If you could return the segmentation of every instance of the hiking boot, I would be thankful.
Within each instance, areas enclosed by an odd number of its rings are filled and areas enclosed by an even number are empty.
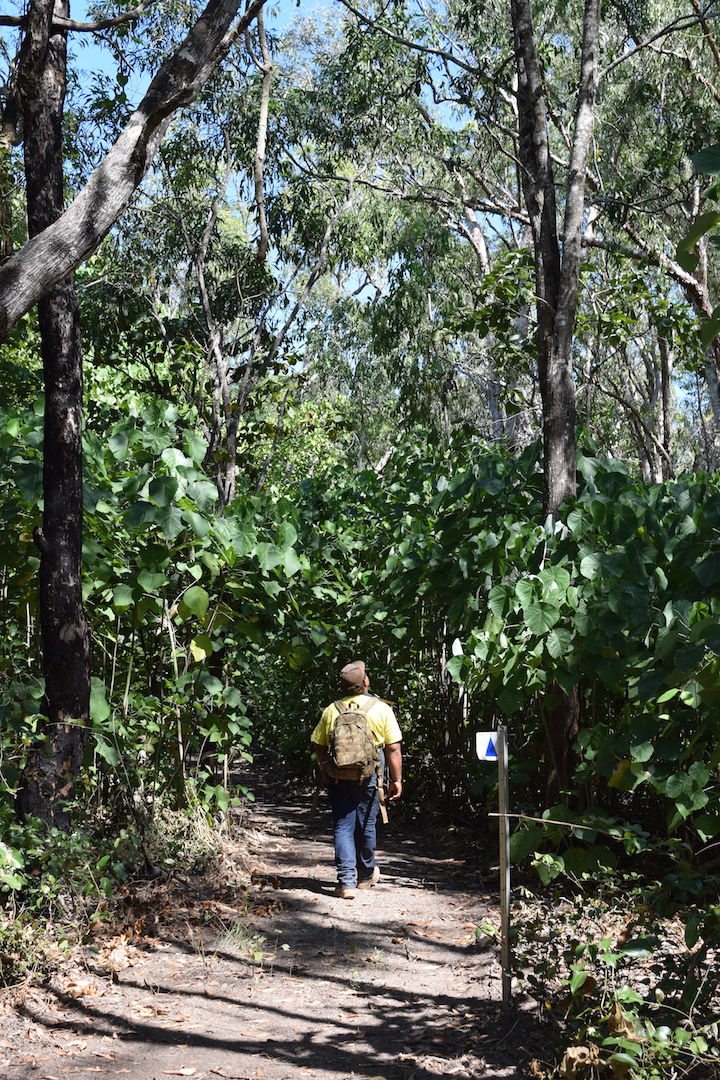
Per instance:
[[[348,899],[353,899],[355,896],[355,888],[338,884],[334,891],[334,896],[339,898]]]
[[[380,880],[380,871],[378,866],[376,865],[373,869],[371,876],[369,878],[359,881],[357,885],[357,889],[368,889],[375,885]]]

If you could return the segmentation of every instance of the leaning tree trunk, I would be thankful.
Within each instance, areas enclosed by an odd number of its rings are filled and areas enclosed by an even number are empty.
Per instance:
[[[22,813],[35,815],[62,828],[69,825],[68,803],[81,764],[89,705],[89,633],[82,606],[81,580],[82,534],[82,353],[79,316],[72,276],[53,286],[38,303],[45,396],[42,528],[36,529],[35,538],[40,551],[39,602],[45,688],[41,709],[46,721],[44,745],[34,748],[29,755],[18,804]],[[52,14],[68,17],[66,0],[34,0],[29,9],[25,43],[21,54],[20,91],[23,116],[28,225],[30,237],[38,234],[54,222],[63,212],[62,121],[66,80],[66,33],[52,30]]]
[[[19,318],[33,307],[52,285],[62,280],[94,251],[127,207],[134,192],[146,174],[164,134],[176,111],[194,101],[213,72],[237,38],[256,17],[266,0],[250,0],[242,15],[236,15],[242,0],[210,0],[182,42],[161,66],[140,103],[116,141],[61,218],[32,238],[0,267],[0,341],[4,340]]]
[[[518,79],[518,147],[524,196],[533,235],[536,275],[538,372],[543,411],[544,517],[555,517],[562,502],[576,494],[576,398],[572,372],[572,347],[578,298],[585,180],[593,126],[599,28],[599,0],[585,0],[581,65],[575,123],[566,190],[562,251],[558,233],[555,183],[548,134],[548,122],[543,77],[536,44],[530,0],[510,0]],[[551,704],[543,712],[549,754],[548,797],[552,798],[570,786],[574,767],[573,744],[578,733],[579,703],[577,688],[567,694],[558,685],[551,687]]]

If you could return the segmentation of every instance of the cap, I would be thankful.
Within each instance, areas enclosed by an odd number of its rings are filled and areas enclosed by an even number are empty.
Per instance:
[[[343,689],[349,691],[360,691],[364,690],[364,682],[366,675],[365,663],[362,661],[353,661],[344,666],[340,672],[340,682]]]

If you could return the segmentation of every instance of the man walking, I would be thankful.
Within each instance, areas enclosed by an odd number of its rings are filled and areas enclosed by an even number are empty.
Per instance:
[[[333,819],[335,856],[338,883],[334,895],[344,899],[353,899],[356,889],[366,889],[375,885],[381,876],[375,857],[377,816],[380,808],[377,767],[368,778],[358,780],[334,777],[328,771],[337,771],[330,756],[335,722],[341,716],[343,724],[349,713],[358,712],[358,726],[366,725],[379,761],[380,776],[387,761],[390,779],[388,793],[388,801],[396,801],[402,795],[402,775],[401,732],[392,708],[385,702],[368,694],[369,678],[363,661],[355,661],[346,665],[340,672],[341,699],[326,707],[311,737],[323,781],[327,784]]]

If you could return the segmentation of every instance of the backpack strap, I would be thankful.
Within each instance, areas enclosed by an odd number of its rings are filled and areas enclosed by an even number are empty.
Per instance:
[[[358,705],[356,710],[354,709],[350,710],[346,707],[341,699],[337,700],[333,703],[335,708],[338,710],[338,713],[349,711],[358,711],[366,715],[369,711],[380,699],[370,695],[367,702]]]

